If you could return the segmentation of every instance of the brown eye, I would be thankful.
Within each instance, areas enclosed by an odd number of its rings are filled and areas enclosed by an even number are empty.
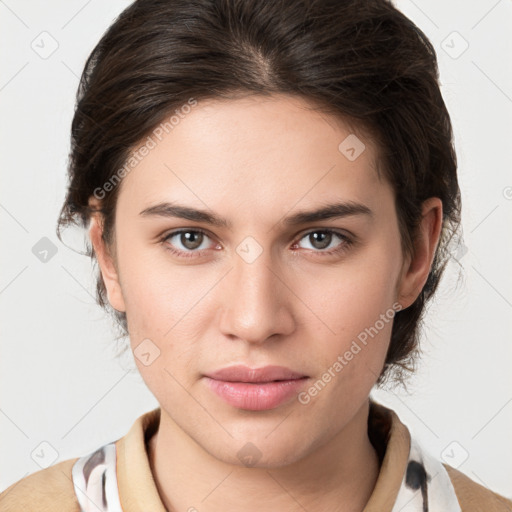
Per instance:
[[[350,245],[351,241],[348,237],[340,233],[330,230],[316,230],[305,234],[300,240],[305,240],[309,243],[310,247],[304,247],[308,249],[313,249],[317,252],[332,252]],[[331,250],[326,251],[327,248]]]
[[[317,249],[323,249],[327,248],[330,244],[332,239],[332,233],[321,231],[316,231],[318,232],[313,232],[309,234],[309,240],[313,246]]]
[[[194,230],[190,229],[188,230],[179,230],[168,234],[163,240],[177,251],[185,253],[190,252],[200,252],[197,250],[208,248],[208,244],[204,242],[210,238],[206,234],[199,230]]]
[[[199,232],[194,232],[190,231],[188,232],[182,232],[179,239],[185,248],[192,250],[196,249],[200,246],[203,239],[203,234]]]

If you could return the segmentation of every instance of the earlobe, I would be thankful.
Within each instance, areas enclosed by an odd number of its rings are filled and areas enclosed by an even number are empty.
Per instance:
[[[101,218],[99,213],[92,214],[89,231],[89,235],[105,286],[109,303],[114,309],[121,312],[125,312],[125,305],[120,284],[118,271],[115,265],[114,259],[102,238],[103,226],[102,228]]]
[[[400,287],[398,297],[398,301],[402,304],[404,309],[408,307],[414,302],[421,292],[427,280],[439,241],[442,225],[442,201],[436,197],[432,197],[423,202],[422,208],[422,217],[417,238],[414,244],[414,254],[406,261],[403,269]]]

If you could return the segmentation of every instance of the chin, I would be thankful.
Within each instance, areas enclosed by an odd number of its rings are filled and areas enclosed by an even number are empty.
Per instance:
[[[304,429],[283,429],[280,433],[276,432],[269,434],[270,430],[248,431],[242,431],[232,438],[226,440],[220,445],[210,446],[203,444],[203,448],[214,457],[222,462],[243,467],[265,468],[269,469],[283,467],[296,462],[310,454],[320,443],[318,436],[306,436]]]

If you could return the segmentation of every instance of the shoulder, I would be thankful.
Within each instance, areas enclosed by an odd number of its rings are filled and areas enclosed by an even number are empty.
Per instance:
[[[138,471],[136,475],[146,474],[146,482],[152,483],[152,477],[147,464],[145,448],[145,438],[153,433],[158,427],[161,409],[157,408],[139,417],[125,436],[100,447],[95,451],[82,456],[63,461],[24,477],[0,493],[0,512],[81,512],[80,501],[89,500],[91,495],[98,499],[97,503],[107,504],[112,502],[114,510],[121,510],[117,480],[118,465],[125,477],[127,492],[131,490],[131,482],[138,479],[126,479],[126,470],[139,470],[139,466],[147,467],[146,473]],[[119,449],[121,463],[117,463],[117,453]],[[98,512],[103,509],[95,504],[94,510]],[[75,492],[75,484],[80,491],[77,496]]]
[[[63,512],[80,512],[80,508],[75,495],[72,477],[72,468],[77,458],[63,461],[47,468],[38,471],[23,478],[13,484],[0,494],[0,511],[5,512],[52,512],[56,511]]]
[[[512,512],[512,501],[475,482],[463,473],[447,464],[443,464],[449,476],[461,507],[462,512],[479,512],[483,510],[487,512]]]

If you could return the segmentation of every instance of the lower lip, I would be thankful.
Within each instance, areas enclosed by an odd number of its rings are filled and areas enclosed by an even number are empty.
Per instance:
[[[210,388],[225,401],[232,406],[242,409],[256,411],[267,410],[275,408],[297,395],[300,390],[305,384],[306,378],[260,383],[231,382],[218,380],[206,377],[206,381]]]

